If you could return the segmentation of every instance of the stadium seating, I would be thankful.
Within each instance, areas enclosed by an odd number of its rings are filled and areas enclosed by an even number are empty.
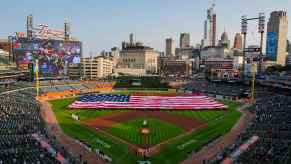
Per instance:
[[[196,80],[191,83],[192,84],[188,84],[184,87],[186,91],[187,90],[188,90],[196,92],[201,92],[206,94],[217,95],[232,96],[236,96],[240,97],[246,89],[250,88],[247,86],[236,84],[228,85],[230,84],[222,83],[212,83],[205,80]]]
[[[216,156],[212,163],[219,163],[226,159],[230,159],[230,157],[237,156],[238,149],[245,146],[244,142],[249,139],[253,136],[258,136],[259,138],[257,142],[251,146],[243,153],[239,156],[231,160],[237,163],[274,163],[287,164],[291,163],[291,119],[291,97],[284,95],[274,95],[264,92],[266,96],[258,97],[256,104],[251,111],[255,113],[255,118],[249,125],[246,131],[242,134],[240,136],[234,144],[223,151]]]
[[[42,146],[43,143],[36,140],[33,135],[37,134],[49,142],[49,144],[53,146],[55,151],[68,155],[65,151],[56,146],[56,141],[49,138],[45,129],[44,123],[41,118],[40,113],[40,108],[36,101],[35,102],[34,96],[30,94],[31,90],[21,92],[6,94],[0,96],[0,164],[21,163],[28,163],[32,164],[45,163],[61,163],[56,158],[55,154],[50,152]],[[70,156],[66,156],[67,162],[71,163],[75,163]]]

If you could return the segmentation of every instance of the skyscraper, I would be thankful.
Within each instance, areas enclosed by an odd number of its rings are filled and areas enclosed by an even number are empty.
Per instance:
[[[134,43],[134,34],[132,33],[130,33],[130,38],[129,36],[130,40],[130,45],[133,45]]]
[[[242,47],[242,35],[240,33],[236,33],[234,40],[234,44],[233,48],[236,49],[240,49],[241,51]]]
[[[204,36],[202,42],[202,43],[204,47],[209,46],[215,46],[216,44],[216,14],[214,10],[215,6],[214,2],[209,9],[207,11],[207,18],[204,22]]]
[[[228,37],[228,34],[226,32],[223,32],[222,36],[221,34],[221,40],[219,40],[219,46],[224,47],[228,49],[230,48],[230,41]]]
[[[272,12],[268,22],[268,27],[267,32],[268,30],[267,37],[267,49],[266,47],[267,58],[272,61],[276,62],[276,64],[285,65],[286,63],[287,52],[286,50],[287,44],[286,39],[287,41],[288,29],[288,21],[287,12],[283,11],[276,11]]]
[[[166,53],[166,56],[175,56],[175,41],[171,38],[167,38],[166,41],[166,51],[165,49]]]
[[[189,48],[190,46],[190,34],[188,33],[181,33],[180,36],[180,48]]]

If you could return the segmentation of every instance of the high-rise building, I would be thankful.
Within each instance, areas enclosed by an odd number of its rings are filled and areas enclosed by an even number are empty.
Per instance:
[[[221,39],[219,41],[219,46],[225,47],[225,48],[229,49],[230,47],[230,41],[228,37],[228,34],[225,32],[223,32],[222,36],[221,34]]]
[[[288,21],[287,12],[283,11],[275,11],[273,12],[272,12],[268,22],[267,45],[266,51],[268,60],[273,61],[277,64],[281,65],[285,65],[286,63],[287,54],[288,54],[286,50],[287,44],[286,39],[287,41],[288,31]]]
[[[189,48],[190,46],[190,34],[188,33],[181,33],[180,36],[180,48]]]
[[[133,42],[132,44],[124,41],[123,43],[122,41],[122,48],[120,52],[119,53],[119,57],[117,65],[117,69],[116,67],[115,72],[116,73],[139,76],[144,76],[148,74],[153,74],[157,73],[157,59],[159,54],[152,48],[147,46],[145,46],[140,42]]]
[[[134,34],[132,33],[130,33],[130,45],[133,45],[134,43]]]
[[[242,35],[240,33],[236,33],[234,40],[234,44],[233,48],[236,49],[240,49],[241,51],[242,47]]]
[[[171,38],[167,38],[166,41],[166,48],[165,53],[166,51],[166,56],[175,56],[175,41]]]
[[[204,36],[202,42],[203,47],[211,46],[215,46],[216,44],[216,14],[214,8],[215,8],[215,4],[213,3],[209,9],[207,11],[207,18],[204,22]]]
[[[104,78],[108,76],[113,73],[113,62],[111,58],[110,57],[102,56],[93,57],[91,56],[92,57],[82,58],[81,59],[81,63],[83,70],[83,75],[82,75],[84,79],[96,80],[97,79]]]

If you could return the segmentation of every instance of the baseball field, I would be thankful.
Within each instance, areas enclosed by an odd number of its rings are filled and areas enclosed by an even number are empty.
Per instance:
[[[152,163],[178,163],[185,159],[190,152],[197,151],[207,144],[228,132],[233,126],[239,118],[241,114],[236,110],[241,104],[236,102],[228,101],[222,101],[222,103],[228,106],[228,110],[205,110],[193,111],[189,110],[177,111],[146,111],[124,110],[106,110],[78,109],[72,110],[67,107],[74,102],[77,98],[69,98],[50,101],[52,108],[61,127],[66,134],[74,138],[85,142],[93,148],[93,150],[98,149],[111,158],[113,163],[136,163],[143,160],[149,161]],[[153,150],[149,157],[145,157],[136,153],[140,149],[149,149]],[[79,116],[79,120],[72,119],[72,114]],[[146,129],[145,133],[142,132]]]

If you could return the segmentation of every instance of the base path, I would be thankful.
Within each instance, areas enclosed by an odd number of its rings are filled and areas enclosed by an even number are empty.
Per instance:
[[[252,119],[255,116],[250,112],[243,109],[245,109],[249,107],[249,105],[245,105],[238,109],[242,114],[242,115],[239,120],[233,128],[226,134],[222,137],[212,143],[208,146],[203,147],[200,151],[194,154],[184,161],[183,160],[182,164],[203,164],[203,160],[207,161],[208,160],[213,158],[217,154],[221,151],[227,147],[228,147],[233,144],[240,134],[246,129],[247,125]]]
[[[82,156],[82,160],[87,162],[89,164],[103,164],[107,163],[95,154],[97,153],[91,152],[81,145],[77,143],[74,139],[70,137],[65,134],[64,133],[59,125],[50,105],[47,101],[41,101],[41,114],[46,123],[47,128],[49,133],[51,136],[55,136],[58,142],[65,147],[65,148],[71,155],[77,159],[79,159],[80,155]]]

